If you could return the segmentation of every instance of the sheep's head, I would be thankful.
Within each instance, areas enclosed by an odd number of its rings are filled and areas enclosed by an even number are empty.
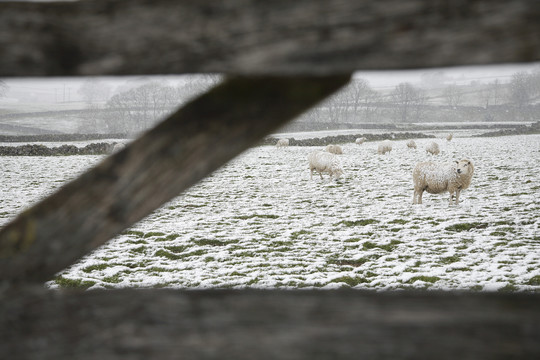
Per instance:
[[[332,169],[333,174],[337,180],[339,178],[344,174],[344,172],[341,167],[337,166],[333,166]]]
[[[464,160],[456,161],[456,172],[457,172],[459,176],[472,176],[472,175],[474,171],[474,167],[471,161],[466,159],[462,159]]]

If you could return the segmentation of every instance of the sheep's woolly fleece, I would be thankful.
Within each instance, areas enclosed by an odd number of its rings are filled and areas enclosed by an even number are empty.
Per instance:
[[[407,149],[405,141],[395,141],[392,153],[387,156],[377,156],[377,144],[369,141],[362,146],[346,144],[341,159],[346,175],[338,181],[310,177],[306,159],[313,147],[291,147],[279,150],[272,146],[253,148],[206,179],[171,201],[134,226],[64,271],[46,285],[53,289],[69,284],[92,289],[129,287],[208,288],[333,288],[346,287],[381,290],[410,288],[533,291],[540,290],[540,236],[539,232],[540,134],[517,137],[483,138],[457,138],[442,144],[438,162],[469,158],[475,165],[475,173],[470,188],[462,193],[460,206],[449,206],[446,195],[424,194],[424,205],[412,205],[412,168],[419,162],[427,160],[429,156],[423,149],[429,140],[417,139],[419,150]],[[103,158],[98,156],[71,156],[67,157],[1,157],[1,182],[0,220],[3,225],[26,207],[76,176],[86,167]]]

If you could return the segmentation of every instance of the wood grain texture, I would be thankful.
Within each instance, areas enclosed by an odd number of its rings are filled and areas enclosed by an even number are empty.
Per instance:
[[[230,79],[189,103],[121,151],[108,158],[33,207],[25,211],[0,231],[0,281],[46,281],[56,273],[141,219],[254,144],[267,134],[349,82],[350,76],[331,76],[327,77],[299,77],[285,78],[277,77],[247,78],[239,77]]]
[[[510,294],[479,294],[424,292],[420,293],[402,292],[381,293],[354,291],[192,291],[138,290],[94,291],[83,293],[48,292],[43,289],[20,288],[0,290],[0,359],[35,359],[68,360],[101,359],[325,359],[531,359],[540,358],[540,312],[538,295]]]
[[[358,1],[340,0],[230,0],[226,1],[192,0],[93,0],[61,3],[0,3],[0,76],[108,75],[213,72],[233,74],[340,74],[366,69],[394,69],[513,62],[540,61],[540,2],[536,0],[469,0],[465,1],[399,0]]]

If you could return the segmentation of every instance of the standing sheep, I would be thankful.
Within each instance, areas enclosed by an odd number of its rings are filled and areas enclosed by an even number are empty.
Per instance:
[[[474,167],[471,161],[465,159],[451,163],[441,164],[431,162],[424,162],[417,164],[413,171],[413,181],[414,185],[413,204],[422,204],[422,196],[424,191],[433,194],[438,194],[448,191],[450,194],[449,204],[452,205],[452,200],[455,193],[455,205],[459,204],[459,196],[461,191],[469,187],[474,171]]]
[[[289,146],[289,139],[279,139],[276,144],[276,147],[285,147]]]
[[[357,138],[355,141],[355,143],[359,145],[363,144],[366,140],[366,138],[364,137],[360,137],[362,138]]]
[[[416,149],[417,147],[417,146],[414,140],[409,140],[406,144],[408,148],[412,148]]]
[[[378,154],[386,154],[388,151],[388,153],[392,151],[392,143],[388,140],[384,140],[378,147]]]
[[[426,152],[430,153],[433,155],[438,155],[440,152],[439,145],[435,142],[431,142],[426,148]]]
[[[329,173],[331,179],[334,175],[337,180],[343,173],[344,173],[340,163],[339,158],[335,155],[328,152],[322,151],[315,151],[308,155],[308,159],[310,171],[310,178],[312,179],[314,170],[318,172],[322,180],[323,178],[322,173]]]
[[[326,151],[334,154],[339,155],[343,154],[343,151],[341,146],[337,145],[329,145],[326,147]]]
[[[453,137],[453,134],[448,134],[446,138],[447,141],[451,141]]]

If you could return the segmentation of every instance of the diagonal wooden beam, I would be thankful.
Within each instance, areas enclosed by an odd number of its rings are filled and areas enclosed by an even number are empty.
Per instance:
[[[56,273],[141,219],[255,143],[267,134],[334,92],[349,81],[350,75],[326,77],[276,77],[232,78],[189,103],[119,153],[115,154],[47,198],[21,214],[0,231],[0,280],[45,282]]]
[[[394,69],[513,62],[540,61],[540,2],[536,0],[477,0],[471,1],[395,0],[361,0],[355,1],[333,0],[230,0],[224,1],[194,0],[91,0],[59,3],[0,3],[0,76],[16,76],[158,74],[201,72],[216,72],[251,75],[259,74],[334,74],[370,69]]]

